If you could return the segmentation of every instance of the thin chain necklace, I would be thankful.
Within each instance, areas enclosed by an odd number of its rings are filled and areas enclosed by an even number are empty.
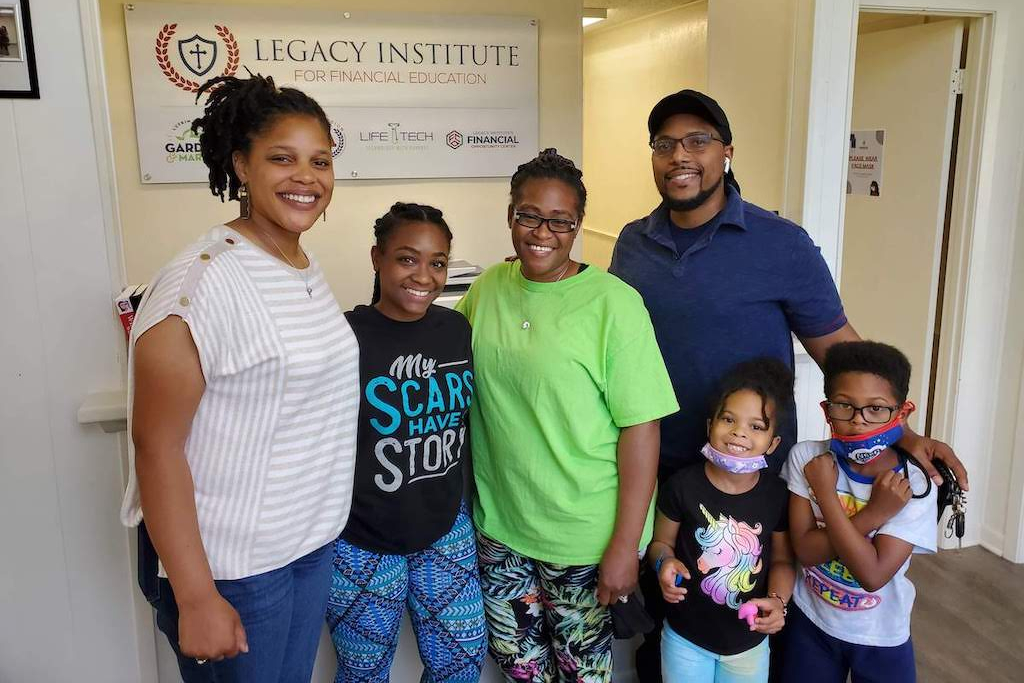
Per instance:
[[[523,317],[521,325],[521,330],[530,330],[531,324],[525,311],[525,298],[522,287],[520,287],[520,311]],[[557,283],[564,277],[572,263],[571,259],[567,259],[566,263],[562,268],[557,278],[551,283]],[[522,271],[522,265],[520,262],[520,273],[524,279],[528,279]]]
[[[282,250],[270,234],[264,232],[263,234],[268,238],[280,254],[293,269],[301,273],[307,294],[310,299],[312,296],[312,288],[309,282],[307,270],[308,271],[311,265],[309,262],[308,255],[302,250],[303,255],[306,256],[308,265],[306,269],[301,269],[297,268],[288,256]]]

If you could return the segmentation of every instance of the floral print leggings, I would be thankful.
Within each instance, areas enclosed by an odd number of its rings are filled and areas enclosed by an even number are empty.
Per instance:
[[[535,683],[563,682],[582,683],[607,683],[611,681],[613,632],[610,612],[597,601],[598,565],[571,566],[554,564],[529,558],[477,532],[481,585],[489,635],[489,650],[507,680]]]

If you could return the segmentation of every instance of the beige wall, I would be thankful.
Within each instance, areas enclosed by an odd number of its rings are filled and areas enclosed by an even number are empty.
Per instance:
[[[664,95],[686,87],[702,90],[706,88],[707,52],[707,3],[698,2],[620,25],[588,31],[583,43],[583,70],[584,92],[583,122],[584,176],[588,191],[588,208],[585,224],[583,255],[585,260],[606,268],[615,238],[626,223],[648,214],[660,201],[652,179],[646,122],[650,109]]]
[[[455,180],[338,181],[326,223],[318,223],[303,241],[319,258],[340,303],[347,307],[369,298],[372,273],[368,258],[373,220],[397,200],[433,203],[444,211],[455,234],[454,256],[490,265],[511,251],[505,220],[508,179],[459,179]],[[118,0],[99,0],[117,177],[117,191],[129,282],[145,282],[178,250],[210,226],[237,216],[237,204],[220,204],[202,184],[142,185],[140,181],[122,3]],[[428,10],[435,13],[466,14],[502,14],[536,17],[539,23],[539,140],[541,148],[551,146],[578,162],[582,156],[580,0],[521,0],[503,5],[462,0],[432,0]],[[353,0],[343,6],[347,10],[424,12],[425,4],[414,0]],[[218,0],[219,5],[285,5],[281,0]],[[309,0],[302,5],[311,8],[341,8],[336,1]]]
[[[619,231],[626,222],[647,214],[659,200],[651,179],[645,119],[651,107],[662,95],[687,87],[703,90],[718,100],[728,114],[734,136],[736,174],[746,199],[799,222],[802,210],[814,0],[707,0],[604,29],[588,30],[584,38],[584,170],[591,203],[584,231],[584,258],[600,265],[606,264]]]
[[[729,117],[734,139],[734,169],[745,199],[765,208],[792,216],[786,205],[787,197],[787,156],[798,161],[797,178],[802,175],[803,139],[806,134],[806,102],[809,77],[809,59],[797,59],[796,45],[810,55],[810,23],[814,17],[811,0],[710,0],[708,4],[708,93],[718,101]],[[790,149],[791,126],[796,145]]]

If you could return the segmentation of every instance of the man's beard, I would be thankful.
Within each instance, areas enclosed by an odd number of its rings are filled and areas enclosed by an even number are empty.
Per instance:
[[[718,180],[708,189],[701,189],[694,197],[687,199],[671,199],[663,190],[660,194],[670,211],[682,212],[695,210],[701,206],[716,192],[723,181],[724,176],[720,176]]]

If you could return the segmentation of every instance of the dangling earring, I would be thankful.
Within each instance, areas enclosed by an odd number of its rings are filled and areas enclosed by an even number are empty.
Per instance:
[[[246,184],[243,183],[240,187],[238,193],[240,205],[240,217],[246,220],[250,219],[251,213],[249,194]]]
[[[322,216],[323,222],[327,223],[326,222],[327,219],[326,214],[326,209],[323,210]]]

